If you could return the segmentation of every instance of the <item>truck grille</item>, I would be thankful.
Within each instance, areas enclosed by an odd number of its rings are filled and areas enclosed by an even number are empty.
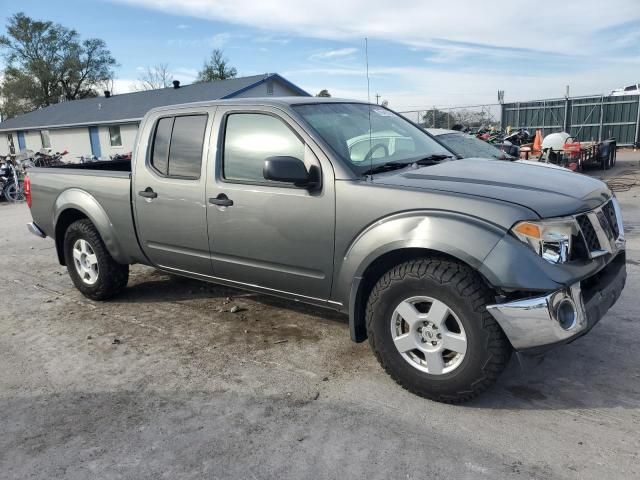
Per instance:
[[[609,227],[614,238],[618,238],[620,233],[616,214],[615,209],[613,206],[612,202],[609,202],[602,207],[602,211],[607,221]]]
[[[581,215],[577,217],[578,223],[583,235],[586,244],[589,251],[599,250],[601,247],[595,230],[589,218],[585,215]]]
[[[602,206],[584,214],[581,214],[575,217],[581,232],[589,257],[592,258],[610,253],[615,253],[624,246],[624,240],[614,204],[615,198]]]

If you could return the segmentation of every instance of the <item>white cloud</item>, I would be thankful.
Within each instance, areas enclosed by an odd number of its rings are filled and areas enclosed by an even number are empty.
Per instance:
[[[608,93],[612,89],[638,81],[638,29],[633,27],[640,19],[638,0],[564,0],[539,0],[526,9],[521,2],[486,3],[475,0],[440,2],[420,0],[307,0],[302,3],[292,0],[181,0],[179,10],[173,0],[112,0],[162,11],[171,14],[226,22],[257,29],[253,42],[288,44],[291,37],[308,37],[354,44],[368,37],[372,96],[377,91],[396,108],[493,103],[498,89],[505,89],[507,101],[563,96],[565,85],[570,84],[572,94]],[[274,68],[298,85],[312,92],[327,88],[336,96],[366,99],[366,84],[363,61],[350,52],[343,55],[334,53],[350,50],[346,47],[318,53],[295,69],[282,68],[291,62],[284,54]],[[402,60],[402,55],[392,59],[393,51],[387,42],[382,49],[380,40],[407,45],[396,49],[417,53],[407,66],[397,66]],[[229,37],[216,37],[215,42],[229,42]]]
[[[189,29],[191,28],[190,25],[184,24],[178,24],[176,28],[179,29]]]
[[[560,97],[564,95],[566,84],[570,85],[572,95],[607,94],[610,89],[633,83],[637,73],[637,65],[606,64],[593,71],[576,75],[561,70],[555,71],[530,71],[506,75],[502,72],[472,69],[448,71],[443,64],[437,68],[425,66],[407,67],[370,67],[371,100],[377,92],[396,110],[426,109],[435,106],[442,107],[497,103],[497,89],[505,90],[506,101],[524,101],[537,98]],[[287,78],[311,92],[327,87],[334,96],[367,100],[367,86],[364,68],[346,68],[332,67],[299,69],[282,72]],[[615,68],[616,78],[612,79],[610,73]],[[320,86],[317,79],[325,79]]]
[[[274,36],[275,35],[265,35],[259,36],[254,38],[254,41],[258,43],[273,43],[281,45],[285,45],[289,44],[291,40],[290,38]]]
[[[167,45],[174,47],[187,48],[197,48],[201,47],[214,48],[221,48],[233,38],[242,36],[240,35],[234,34],[227,32],[221,32],[205,38],[191,38],[187,39],[183,38],[173,38],[167,40]]]
[[[214,48],[220,48],[230,41],[232,34],[225,32],[219,33],[212,36],[207,39],[207,43],[209,47]]]
[[[328,60],[347,57],[351,56],[359,50],[356,48],[342,48],[340,49],[330,50],[328,51],[316,53],[308,57],[313,60]]]
[[[419,0],[306,0],[303,5],[294,0],[266,0],[259,2],[252,0],[181,0],[179,14],[222,21],[304,36],[335,39],[347,39],[368,37],[395,41],[417,46],[427,46],[437,39],[495,46],[528,48],[558,52],[580,51],[593,43],[590,38],[594,32],[625,22],[640,18],[637,0],[570,0],[562,2],[555,0],[539,0],[530,8],[524,8],[521,2],[506,2],[493,6],[474,0],[459,0],[455,2],[427,2]],[[172,14],[177,14],[175,0],[118,0],[127,3],[156,9]]]
[[[131,92],[136,91],[135,85],[139,82],[134,79],[114,79],[113,82],[113,89],[112,94],[116,95],[123,94]]]

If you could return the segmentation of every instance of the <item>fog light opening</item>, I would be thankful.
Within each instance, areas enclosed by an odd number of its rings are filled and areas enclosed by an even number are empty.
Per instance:
[[[577,315],[574,303],[570,299],[566,298],[561,301],[557,307],[556,312],[556,318],[561,328],[565,330],[569,330],[575,326],[577,318]]]

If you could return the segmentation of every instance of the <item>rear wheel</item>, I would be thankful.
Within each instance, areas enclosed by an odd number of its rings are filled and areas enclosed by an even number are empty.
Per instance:
[[[119,293],[126,285],[128,281],[129,266],[115,262],[106,248],[99,234],[89,219],[83,219],[72,223],[66,231],[64,241],[64,254],[68,272],[76,288],[87,297],[93,300],[105,300]]]
[[[367,307],[367,328],[370,344],[382,366],[394,380],[409,391],[434,400],[449,403],[463,402],[478,395],[494,383],[507,364],[511,353],[511,347],[500,327],[486,310],[486,305],[493,301],[491,292],[477,274],[466,265],[446,259],[426,258],[409,261],[398,265],[386,273],[373,288]]]

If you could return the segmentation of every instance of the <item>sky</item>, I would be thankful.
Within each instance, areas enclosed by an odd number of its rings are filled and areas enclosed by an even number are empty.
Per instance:
[[[505,102],[564,96],[568,84],[572,95],[605,94],[616,88],[640,82],[640,0],[516,1],[344,0],[22,0],[0,0],[0,28],[3,32],[9,16],[21,10],[33,18],[55,21],[78,31],[82,38],[101,37],[119,63],[116,73],[115,94],[130,91],[145,67],[167,62],[174,77],[184,84],[192,82],[212,48],[221,48],[240,76],[277,72],[311,94],[326,88],[334,96],[367,100],[365,36],[368,40],[370,97],[374,102],[376,93],[398,111],[497,102],[497,90],[505,90]]]

